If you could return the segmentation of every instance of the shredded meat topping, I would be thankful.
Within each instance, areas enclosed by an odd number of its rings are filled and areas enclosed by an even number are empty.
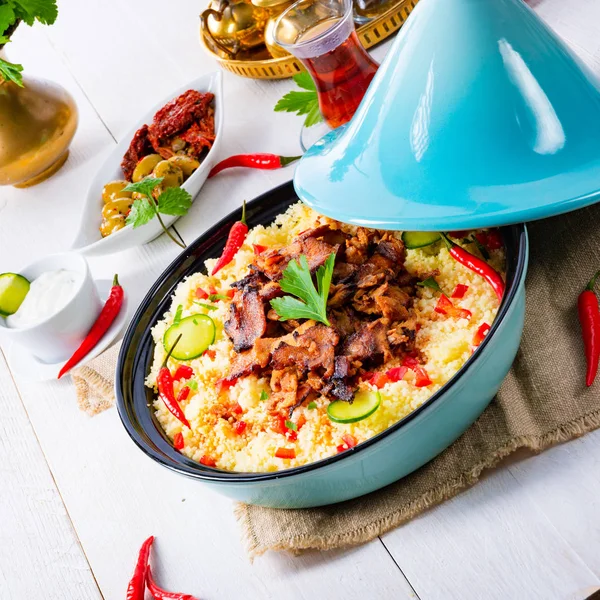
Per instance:
[[[256,257],[246,276],[233,284],[236,291],[225,330],[233,342],[236,355],[232,362],[229,380],[253,373],[269,379],[272,392],[267,409],[274,416],[290,415],[296,407],[319,395],[352,402],[362,373],[415,350],[418,317],[413,306],[417,281],[404,269],[405,249],[401,240],[391,233],[359,228],[353,237],[330,225],[321,225],[298,235],[288,246],[266,250]],[[304,255],[312,272],[322,265],[331,253],[337,254],[327,306],[327,315],[330,326],[310,320],[281,320],[269,304],[270,300],[283,294],[279,282],[289,262]]]

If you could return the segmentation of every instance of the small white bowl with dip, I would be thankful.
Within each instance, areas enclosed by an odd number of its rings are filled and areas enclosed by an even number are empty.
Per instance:
[[[49,363],[54,363],[68,359],[79,346],[97,318],[102,308],[102,304],[86,260],[81,255],[74,253],[62,253],[44,257],[21,270],[20,274],[31,282],[29,291],[17,312],[6,318],[0,318],[0,338],[5,341],[12,341],[26,348],[29,352],[42,361]]]

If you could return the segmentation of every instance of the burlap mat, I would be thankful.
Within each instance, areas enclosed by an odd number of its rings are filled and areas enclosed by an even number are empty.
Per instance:
[[[585,363],[576,310],[577,296],[593,273],[600,268],[600,246],[597,235],[600,230],[600,206],[532,224],[529,228],[531,247],[530,267],[527,282],[527,306],[525,330],[517,358],[497,397],[473,426],[449,448],[426,466],[400,481],[362,498],[322,508],[293,510],[279,510],[239,504],[235,509],[252,556],[271,550],[329,549],[366,542],[414,517],[428,508],[458,494],[462,490],[476,483],[484,469],[493,467],[502,459],[522,447],[538,453],[553,444],[574,438],[600,426],[600,378],[592,388],[586,389],[584,383]],[[116,353],[113,349],[110,369],[104,355],[78,371],[80,406],[96,406],[88,397],[90,389],[103,390],[114,369]]]

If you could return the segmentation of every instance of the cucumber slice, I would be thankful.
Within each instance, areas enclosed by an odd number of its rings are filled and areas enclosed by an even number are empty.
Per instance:
[[[401,237],[407,249],[415,249],[428,246],[440,240],[442,236],[437,232],[403,232]]]
[[[181,338],[172,353],[172,357],[178,360],[190,360],[199,356],[214,342],[216,328],[213,320],[208,316],[204,314],[195,314],[182,319],[178,323],[171,326],[166,332],[163,339],[164,348],[168,352],[181,334]]]
[[[379,391],[367,390],[360,390],[354,397],[352,403],[340,400],[335,400],[328,405],[327,412],[330,419],[335,422],[340,423],[350,423],[357,422],[366,418],[375,412],[379,406],[381,401],[381,397]]]
[[[18,310],[30,288],[30,282],[23,276],[13,273],[4,273],[0,275],[0,315],[7,316],[14,314]]]

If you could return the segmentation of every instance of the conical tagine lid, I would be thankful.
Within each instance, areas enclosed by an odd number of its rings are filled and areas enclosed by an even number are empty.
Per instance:
[[[325,136],[304,155],[297,168],[294,181],[298,195],[317,211],[341,221],[380,228],[414,230],[452,230],[501,225],[547,217],[591,204],[600,199],[600,84],[556,36],[521,0],[421,0],[400,32],[351,122]]]

